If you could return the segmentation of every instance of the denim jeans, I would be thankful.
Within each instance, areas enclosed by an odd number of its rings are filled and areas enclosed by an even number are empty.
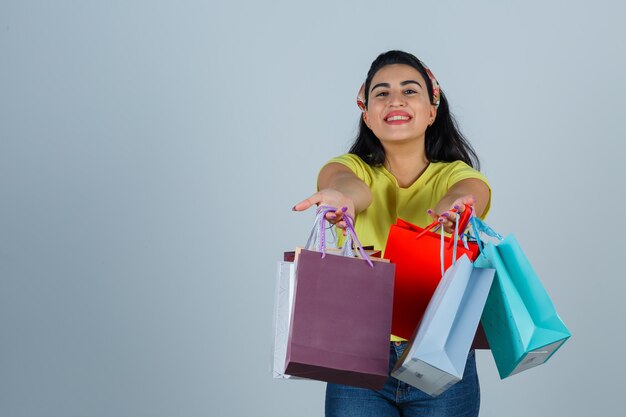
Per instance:
[[[468,356],[463,379],[438,396],[434,398],[418,389],[389,376],[384,388],[378,391],[329,383],[326,390],[325,417],[412,417],[416,416],[435,417],[477,417],[479,413],[480,399],[480,391],[476,367],[474,350]],[[406,347],[407,342],[397,343],[392,342],[390,348],[390,372]]]

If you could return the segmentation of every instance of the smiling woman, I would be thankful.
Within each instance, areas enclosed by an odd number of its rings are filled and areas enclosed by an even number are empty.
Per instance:
[[[293,207],[296,211],[305,210],[314,205],[325,205],[348,208],[326,214],[327,219],[341,229],[346,229],[345,215],[355,218],[355,231],[363,244],[384,250],[390,226],[400,218],[423,227],[436,218],[448,233],[453,232],[456,217],[451,213],[464,211],[466,205],[472,206],[478,216],[484,217],[489,210],[491,193],[487,180],[478,170],[478,158],[469,143],[460,132],[450,112],[446,97],[431,71],[416,56],[400,51],[390,51],[377,56],[356,99],[362,111],[359,133],[349,153],[332,159],[321,170],[318,177],[318,191]],[[473,350],[468,357],[463,380],[435,398],[390,376],[383,390],[378,391],[328,383],[326,396],[326,416],[415,416],[419,415],[478,416],[480,394]],[[391,334],[390,371],[407,346],[406,341]]]

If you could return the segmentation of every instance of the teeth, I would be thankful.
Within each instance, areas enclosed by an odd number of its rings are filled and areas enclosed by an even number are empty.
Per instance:
[[[388,118],[387,121],[405,120],[409,120],[409,117],[405,116],[396,115],[398,116],[393,116]]]

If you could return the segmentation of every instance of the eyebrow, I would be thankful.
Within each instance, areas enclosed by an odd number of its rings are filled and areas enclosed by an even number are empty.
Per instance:
[[[414,80],[405,80],[400,83],[401,87],[410,84],[416,84],[420,87],[423,88],[423,87],[418,81]],[[378,83],[369,90],[372,91],[377,88],[390,88],[390,84],[388,83]]]

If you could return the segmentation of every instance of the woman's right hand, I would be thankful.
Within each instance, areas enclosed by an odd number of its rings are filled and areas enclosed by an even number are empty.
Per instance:
[[[355,213],[355,206],[353,201],[346,195],[334,189],[323,189],[304,200],[296,204],[293,208],[294,211],[303,211],[309,209],[312,205],[337,207],[337,211],[327,213],[325,217],[330,223],[335,225],[345,231],[346,227],[344,216],[347,215],[354,219]]]

